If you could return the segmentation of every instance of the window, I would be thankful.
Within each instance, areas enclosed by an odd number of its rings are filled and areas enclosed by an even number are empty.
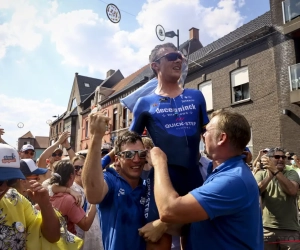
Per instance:
[[[128,114],[129,110],[128,109],[124,107],[123,110],[122,115],[123,113],[123,122],[122,120],[123,124],[123,128],[127,128],[128,126]]]
[[[88,131],[89,129],[88,124],[88,120],[86,120],[85,123],[85,138],[88,138]]]
[[[231,77],[232,95],[232,102],[238,102],[244,100],[250,99],[249,86],[249,80],[248,67],[243,67],[243,68],[236,70],[235,71],[231,73]]]
[[[208,111],[211,110],[213,110],[213,104],[212,87],[212,81],[206,81],[208,82],[201,83],[198,87],[200,91],[201,91],[204,96],[206,103],[206,107]]]
[[[58,134],[58,123],[56,126],[56,134]]]
[[[63,132],[60,130],[62,130],[62,126],[61,125],[63,124],[59,123],[59,132]]]
[[[75,97],[72,101],[72,104],[70,108],[70,111],[74,109],[77,105],[76,99]]]
[[[117,109],[116,107],[113,111],[113,131],[117,130],[117,117],[118,111],[117,113]]]
[[[85,88],[86,87],[90,87],[90,84],[88,83],[84,83]]]

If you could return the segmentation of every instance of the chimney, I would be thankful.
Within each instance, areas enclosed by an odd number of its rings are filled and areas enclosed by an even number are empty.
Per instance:
[[[107,78],[114,74],[115,72],[115,70],[109,69],[111,70],[107,71],[106,78]]]
[[[199,29],[192,27],[189,31],[190,36],[190,40],[194,39],[199,40]]]
[[[78,73],[76,71],[75,76],[78,76]]]

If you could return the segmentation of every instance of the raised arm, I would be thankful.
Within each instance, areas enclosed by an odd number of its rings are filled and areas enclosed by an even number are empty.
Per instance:
[[[69,159],[72,160],[76,155],[70,144],[68,140],[68,138],[66,138],[64,142],[63,141],[61,145],[66,149],[66,150],[69,156]]]
[[[52,156],[53,151],[69,137],[69,132],[66,131],[62,133],[59,138],[54,144],[50,146],[43,152],[39,158],[38,167],[42,168],[46,168],[47,167],[46,160],[47,159]]]
[[[101,151],[102,139],[106,130],[109,118],[104,116],[100,113],[89,114],[90,126],[90,130],[91,138],[89,152],[86,158],[82,174],[83,185],[87,199],[91,204],[96,204],[100,203],[108,192],[108,187],[104,179],[101,160]]]
[[[252,165],[255,166],[257,165],[255,164],[259,161],[260,161],[261,158],[264,153],[263,154],[263,150],[262,148],[259,152],[258,156],[254,159],[256,160],[254,160]]]

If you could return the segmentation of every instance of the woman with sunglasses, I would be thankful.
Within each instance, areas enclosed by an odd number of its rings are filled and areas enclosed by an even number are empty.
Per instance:
[[[74,197],[67,193],[57,193],[50,197],[50,202],[52,203],[53,207],[60,211],[62,215],[66,218],[67,222],[67,227],[68,231],[76,235],[78,235],[76,231],[75,226],[76,225],[84,231],[88,231],[93,223],[96,212],[96,208],[95,205],[91,205],[87,213],[85,213],[84,209],[76,203]],[[73,165],[68,161],[62,160],[57,163],[54,167],[53,171],[53,175],[50,180],[49,184],[51,185],[56,184],[66,189],[70,189],[75,179],[75,171]]]
[[[103,249],[102,240],[102,234],[100,229],[100,225],[98,216],[95,216],[94,220],[89,230],[85,232],[79,226],[75,225],[76,232],[78,237],[84,239],[84,244],[82,250],[99,250]],[[72,163],[74,167],[75,171],[75,179],[72,186],[69,189],[71,190],[70,194],[72,195],[73,193],[81,195],[81,202],[79,203],[85,212],[90,209],[91,205],[87,201],[84,192],[81,176],[84,164],[85,156],[79,155],[72,159]],[[53,193],[63,193],[67,190],[64,186],[53,185],[52,188]]]

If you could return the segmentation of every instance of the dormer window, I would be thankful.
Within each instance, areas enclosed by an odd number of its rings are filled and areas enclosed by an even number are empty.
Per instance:
[[[90,87],[90,84],[88,83],[84,83],[85,88],[86,87]]]

